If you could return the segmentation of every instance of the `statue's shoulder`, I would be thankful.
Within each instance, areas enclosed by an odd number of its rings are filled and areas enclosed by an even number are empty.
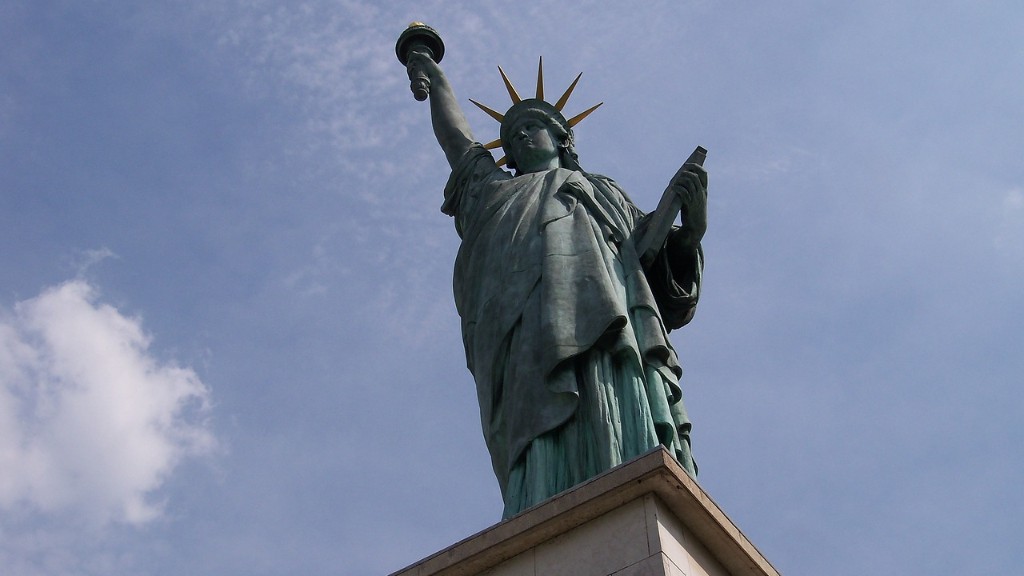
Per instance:
[[[613,179],[604,175],[591,173],[586,173],[585,176],[597,190],[606,195],[611,196],[624,206],[629,206],[635,208],[635,204],[623,188]]]
[[[600,181],[616,187],[616,188],[620,188],[618,184],[611,178],[605,175],[587,172],[585,174],[587,178]]]
[[[493,155],[481,144],[477,142],[470,146],[453,167],[453,173],[464,172],[471,172],[478,175],[485,174],[492,174],[499,178],[511,178],[512,174],[498,166],[494,159]]]

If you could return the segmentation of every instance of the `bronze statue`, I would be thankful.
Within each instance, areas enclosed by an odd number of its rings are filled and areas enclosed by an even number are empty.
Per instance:
[[[572,127],[595,107],[568,120],[561,113],[579,77],[554,105],[544,100],[542,63],[535,98],[521,98],[501,71],[514,105],[503,114],[474,102],[500,122],[500,138],[487,146],[503,148],[509,173],[474,138],[439,62],[444,47],[434,30],[416,23],[400,38],[397,50],[408,71],[417,99],[429,99],[433,131],[453,171],[444,190],[443,212],[451,216],[462,240],[454,271],[455,302],[461,318],[467,364],[476,382],[483,431],[503,497],[505,518],[663,443],[691,475],[697,474],[690,450],[690,427],[679,384],[681,369],[667,333],[690,322],[699,298],[703,261],[700,242],[706,228],[707,175],[701,147],[671,180],[660,208],[649,216],[637,208],[614,180],[583,170],[576,153]],[[682,226],[671,226],[676,214],[682,214]]]

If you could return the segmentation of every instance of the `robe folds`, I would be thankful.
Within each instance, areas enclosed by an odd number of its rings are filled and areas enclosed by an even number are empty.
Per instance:
[[[634,246],[645,230],[645,218],[616,183],[605,177],[562,168],[514,176],[496,166],[492,156],[477,143],[457,163],[445,188],[442,212],[452,216],[462,241],[453,271],[455,300],[461,319],[467,365],[475,379],[484,436],[504,500],[505,518],[660,444],[667,446],[692,476],[696,473],[689,446],[690,424],[683,405],[678,358],[666,334],[691,320],[699,295],[703,263],[700,249],[674,249],[672,234],[648,270],[642,267]]]

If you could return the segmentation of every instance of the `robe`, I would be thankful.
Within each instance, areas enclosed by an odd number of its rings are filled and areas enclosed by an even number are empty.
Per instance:
[[[689,446],[689,424],[679,383],[682,372],[667,332],[690,322],[698,299],[703,262],[700,249],[674,249],[672,234],[647,271],[642,268],[635,245],[646,229],[644,215],[612,179],[564,168],[514,176],[496,166],[492,156],[476,143],[455,166],[444,192],[443,212],[454,217],[456,229],[462,240],[455,264],[453,283],[456,305],[461,318],[467,366],[475,378],[483,432],[504,501],[506,518],[663,443],[691,475],[697,474]]]

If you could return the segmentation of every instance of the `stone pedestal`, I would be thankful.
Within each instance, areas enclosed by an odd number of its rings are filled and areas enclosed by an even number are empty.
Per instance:
[[[402,576],[779,576],[777,572],[664,448],[659,448],[491,527],[392,575]]]

